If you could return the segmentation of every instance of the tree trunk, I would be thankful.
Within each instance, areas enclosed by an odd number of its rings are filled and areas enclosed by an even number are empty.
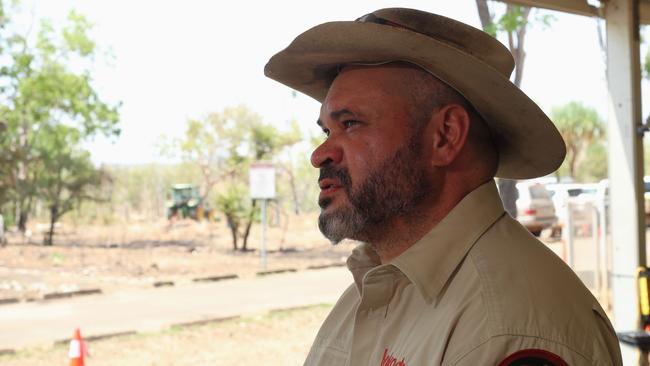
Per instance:
[[[242,251],[246,251],[248,250],[247,246],[247,242],[253,222],[255,211],[257,201],[253,199],[252,204],[252,206],[249,215],[248,220],[245,231],[243,236]]]
[[[476,0],[477,8],[479,16],[483,30],[486,30],[493,25],[493,18],[491,13],[487,4],[487,0]]]
[[[50,226],[49,231],[46,236],[44,241],[44,245],[50,246],[53,245],[53,239],[55,228],[55,224],[58,219],[58,206],[54,205],[50,207]]]
[[[226,217],[228,226],[231,232],[233,246],[233,250],[236,251],[238,248],[238,242],[237,244],[238,238],[238,226],[233,219],[231,215],[226,213]]]
[[[515,77],[513,83],[520,88],[522,80],[525,62],[525,38],[527,29],[528,19],[532,8],[526,7],[522,7],[522,16],[524,23],[516,30],[514,35],[516,39],[516,45],[511,45],[510,49],[513,56],[515,60]],[[512,5],[508,5],[508,9],[511,9]]]
[[[513,82],[517,87],[521,86],[523,76],[525,56],[524,48],[527,25],[527,20],[531,10],[529,7],[522,7],[522,17],[524,21],[523,25],[514,32],[508,32],[509,48],[515,62],[515,74]],[[506,210],[513,218],[517,218],[516,202],[518,198],[518,193],[516,189],[516,180],[502,179],[500,178],[496,180],[500,190],[500,196]],[[487,0],[476,0],[476,3],[483,30],[488,31],[493,25],[493,17],[488,5]],[[508,5],[506,11],[512,11],[512,5]]]
[[[26,227],[28,219],[28,211],[29,210],[24,207],[20,206],[19,209],[18,220],[17,225],[20,232],[24,234],[26,231]]]

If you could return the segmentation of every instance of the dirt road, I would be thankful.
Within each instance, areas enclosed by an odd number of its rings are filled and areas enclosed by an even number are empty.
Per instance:
[[[0,314],[0,349],[10,349],[47,344],[70,337],[75,327],[80,327],[86,336],[96,336],[114,333],[150,331],[161,329],[174,325],[217,319],[277,309],[299,307],[323,303],[334,303],[341,293],[353,280],[345,267],[324,269],[299,271],[295,273],[279,274],[259,278],[228,280],[222,282],[153,289],[131,290],[103,295],[94,295],[73,299],[4,305]]]

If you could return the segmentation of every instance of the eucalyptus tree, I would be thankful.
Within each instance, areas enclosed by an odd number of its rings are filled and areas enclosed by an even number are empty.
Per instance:
[[[251,163],[262,160],[273,161],[284,166],[276,157],[280,151],[300,141],[300,135],[295,128],[288,132],[281,132],[273,125],[263,122],[262,117],[244,106],[226,108],[222,111],[211,113],[201,119],[192,119],[187,122],[185,135],[173,142],[171,150],[181,157],[183,161],[193,163],[200,167],[203,179],[201,192],[203,200],[208,200],[210,192],[218,185],[220,186],[215,198],[217,209],[225,215],[231,233],[234,250],[248,250],[248,239],[252,225],[257,219],[257,202],[249,199],[248,174]],[[290,171],[286,166],[282,171]]]
[[[104,171],[95,167],[92,163],[88,152],[80,148],[81,133],[77,129],[59,124],[60,125],[45,126],[41,136],[36,142],[34,146],[35,153],[39,156],[33,170],[38,172],[37,177],[37,190],[38,196],[48,209],[50,216],[50,223],[48,232],[44,239],[44,245],[52,245],[56,224],[63,215],[78,207],[82,202],[91,200],[95,201],[107,199],[102,194],[102,189],[109,177]]]
[[[42,157],[36,151],[35,146],[40,139],[47,139],[45,132],[48,128],[60,125],[70,126],[79,132],[79,141],[86,141],[96,135],[118,136],[120,131],[118,127],[118,104],[112,105],[102,101],[93,84],[92,67],[97,55],[97,46],[90,36],[91,25],[84,16],[73,11],[68,16],[65,25],[57,29],[49,20],[41,20],[38,25],[34,24],[22,33],[7,14],[11,11],[18,11],[19,6],[2,7],[2,26],[0,30],[0,119],[7,127],[0,142],[4,157],[2,161],[11,185],[6,199],[13,201],[19,228],[25,230],[29,213],[39,191],[39,167],[47,168],[38,162]],[[30,35],[33,29],[37,30],[35,36]]]

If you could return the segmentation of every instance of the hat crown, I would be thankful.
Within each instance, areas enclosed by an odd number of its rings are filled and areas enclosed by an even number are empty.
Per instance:
[[[400,8],[386,8],[375,11],[357,20],[363,22],[372,22],[399,27],[428,36],[471,55],[494,68],[507,79],[514,69],[514,60],[509,50],[499,41],[485,32],[461,22],[442,16],[414,9]],[[376,21],[377,17],[380,21]]]
[[[552,122],[536,104],[508,79],[514,67],[514,60],[507,48],[496,39],[476,28],[445,17],[417,10],[398,8],[389,8],[375,11],[354,21],[337,21],[320,24],[300,34],[288,47],[271,58],[264,69],[267,76],[323,102],[340,65],[353,64],[378,65],[398,61],[414,63],[462,94],[483,118],[491,131],[494,143],[499,152],[499,165],[496,177],[515,179],[527,179],[549,174],[560,166],[566,154],[566,145]]]

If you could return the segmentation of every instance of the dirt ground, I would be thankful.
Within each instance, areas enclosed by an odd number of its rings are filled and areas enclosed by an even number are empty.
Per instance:
[[[42,234],[37,223],[30,227],[31,236],[24,237],[15,233],[8,235],[9,244],[0,248],[0,299],[15,298],[23,300],[42,298],[45,294],[99,288],[106,293],[128,287],[151,287],[154,283],[162,281],[188,282],[195,278],[236,274],[240,277],[255,276],[258,271],[292,268],[296,269],[343,262],[353,247],[352,243],[343,243],[333,247],[317,230],[317,213],[285,217],[280,224],[267,228],[267,266],[263,268],[260,258],[261,233],[259,225],[254,225],[249,238],[249,252],[233,251],[230,232],[223,221],[210,223],[184,220],[171,223],[165,220],[151,223],[136,223],[125,225],[86,227],[73,227],[65,224],[59,229],[53,246],[47,247],[42,245]]]
[[[90,357],[86,359],[86,365],[91,366],[185,366],[220,365],[243,366],[272,365],[302,365],[318,329],[332,305],[322,305],[309,308],[272,313],[198,326],[175,328],[161,332],[118,337],[88,343]],[[26,349],[14,355],[0,356],[0,364],[10,366],[46,366],[67,364],[68,345],[59,345],[54,347],[37,349]]]

